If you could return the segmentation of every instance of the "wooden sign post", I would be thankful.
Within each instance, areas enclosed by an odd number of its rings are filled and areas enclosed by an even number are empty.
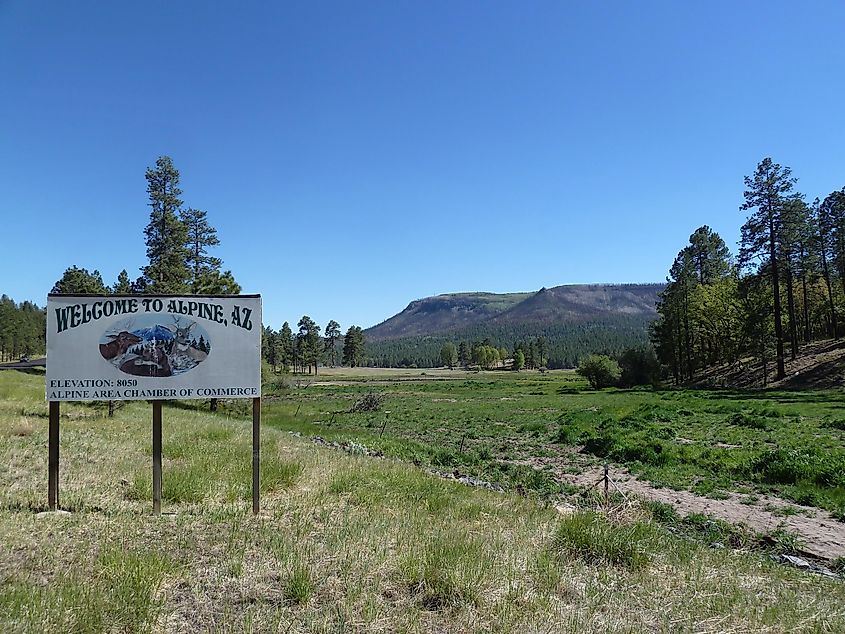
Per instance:
[[[253,514],[257,515],[259,513],[260,501],[260,430],[261,408],[261,398],[257,397],[253,399],[253,412],[252,443],[253,447],[252,458],[252,476],[253,474],[252,487]]]
[[[49,401],[49,408],[48,452],[48,506],[49,510],[54,511],[58,509],[59,501],[59,485],[58,481],[59,473],[59,427],[60,405],[59,401]]]
[[[161,458],[162,440],[162,401],[152,401],[152,481],[153,515],[160,515],[161,511],[162,475],[162,462]]]

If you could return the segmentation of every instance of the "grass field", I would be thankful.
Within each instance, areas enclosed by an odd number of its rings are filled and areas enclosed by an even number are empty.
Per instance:
[[[263,510],[257,518],[250,513],[250,423],[237,409],[216,417],[183,405],[164,409],[164,516],[150,516],[150,407],[144,403],[130,403],[109,420],[98,405],[62,405],[61,504],[71,515],[39,514],[46,501],[46,413],[42,376],[6,371],[0,374],[0,632],[204,631],[309,632],[542,632],[832,632],[845,631],[845,584],[777,564],[758,551],[708,548],[713,533],[741,540],[751,538],[701,518],[682,523],[659,505],[622,504],[604,512],[585,499],[578,510],[562,512],[538,495],[496,494],[437,478],[405,462],[354,456],[316,446],[286,430],[359,438],[394,455],[532,483],[524,468],[495,467],[495,456],[524,456],[555,441],[567,426],[566,416],[591,408],[618,421],[646,406],[687,409],[693,397],[679,392],[683,405],[665,398],[673,393],[584,393],[571,375],[469,376],[444,383],[435,375],[385,382],[385,375],[332,376],[334,385],[316,385],[307,379],[273,387],[279,397],[267,402],[262,447]],[[709,400],[702,392],[691,416],[674,412],[680,420],[693,419],[705,440],[706,421],[732,415],[706,409],[730,405],[741,413],[756,407],[776,407],[784,416],[752,415],[792,426],[792,408],[803,412],[802,402],[762,403],[752,398]],[[836,442],[837,402],[807,404],[809,425],[825,434],[818,442]],[[387,393],[380,413],[348,414],[350,406],[369,390]],[[778,434],[777,425],[767,430],[739,424],[737,434]],[[711,532],[695,536],[696,524]]]
[[[353,377],[343,370],[314,378],[280,379],[270,388],[281,397],[267,405],[267,421],[278,428],[342,439],[348,438],[409,461],[452,469],[545,493],[560,491],[552,476],[529,466],[539,458],[562,455],[574,471],[591,462],[610,460],[657,484],[718,496],[729,490],[749,494],[772,493],[800,504],[826,509],[845,522],[845,394],[838,390],[790,392],[679,390],[590,390],[574,372],[470,374],[446,371],[368,371]],[[351,404],[370,392],[384,397],[382,410],[370,413],[351,413]]]

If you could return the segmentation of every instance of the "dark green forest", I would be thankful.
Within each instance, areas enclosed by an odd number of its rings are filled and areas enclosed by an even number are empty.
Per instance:
[[[648,326],[651,319],[645,316],[631,316],[621,315],[600,320],[580,321],[564,323],[538,324],[534,323],[478,324],[447,335],[406,338],[366,343],[365,364],[378,367],[434,367],[444,365],[441,355],[442,347],[449,342],[459,348],[462,342],[468,346],[489,345],[498,349],[504,349],[509,357],[519,348],[525,351],[528,367],[569,368],[576,366],[580,358],[593,352],[616,357],[626,349],[648,343]],[[530,351],[532,342],[536,343],[538,339],[545,341],[545,354],[536,354],[537,362],[532,364]]]
[[[16,360],[23,356],[43,355],[46,351],[45,333],[46,329],[46,315],[44,309],[29,301],[16,302],[4,294],[0,299],[0,362]]]

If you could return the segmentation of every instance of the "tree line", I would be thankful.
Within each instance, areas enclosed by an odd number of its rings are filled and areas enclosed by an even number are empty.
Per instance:
[[[575,368],[582,357],[595,352],[616,357],[629,347],[649,344],[648,327],[653,318],[643,315],[616,315],[596,320],[585,320],[562,323],[533,323],[485,324],[473,325],[447,335],[423,336],[368,342],[367,353],[363,365],[378,367],[414,367],[427,368],[448,365],[442,356],[443,346],[452,343],[458,352],[462,340],[467,345],[486,343],[500,351],[500,359],[511,358],[519,347],[523,350],[527,368]],[[544,341],[544,349],[531,351],[531,343],[536,347],[538,339]],[[482,365],[477,358],[471,365]],[[465,357],[460,357],[458,362],[464,365]],[[506,357],[501,355],[502,348],[507,352]]]
[[[44,309],[29,301],[16,302],[4,294],[0,299],[0,362],[17,360],[23,357],[45,354],[46,350],[46,314]]]
[[[288,322],[284,322],[281,328],[277,331],[268,326],[264,327],[262,339],[262,358],[274,372],[312,373],[316,375],[320,364],[335,367],[339,360],[344,366],[353,367],[360,366],[365,357],[365,349],[366,343],[362,328],[354,325],[348,328],[345,335],[341,337],[340,324],[334,320],[329,321],[321,337],[321,327],[305,314],[297,323],[298,331],[294,333]]]
[[[752,356],[761,361],[765,383],[772,369],[776,380],[785,378],[786,353],[794,360],[802,343],[841,336],[841,317],[845,303],[845,187],[808,203],[805,195],[794,190],[797,182],[790,169],[765,158],[758,164],[753,174],[744,178],[745,189],[740,210],[749,213],[742,227],[738,254],[735,258],[719,235],[707,226],[698,227],[674,260],[658,305],[659,319],[652,325],[650,335],[660,360],[677,383],[688,381],[703,368],[740,362],[743,357]]]

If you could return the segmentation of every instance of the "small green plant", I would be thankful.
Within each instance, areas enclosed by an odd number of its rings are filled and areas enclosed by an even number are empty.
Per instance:
[[[802,540],[795,534],[789,531],[782,526],[778,526],[776,529],[760,536],[760,540],[763,545],[774,552],[781,554],[794,554],[800,551],[803,546]]]
[[[674,525],[680,521],[680,517],[674,506],[670,504],[654,500],[649,500],[644,503],[644,505],[651,515],[653,520],[661,524]]]
[[[292,604],[299,605],[306,603],[313,592],[313,584],[310,570],[307,565],[300,561],[296,561],[291,567],[285,580],[284,593],[284,597],[287,602]]]
[[[412,544],[409,552],[400,562],[399,573],[408,588],[424,608],[430,610],[438,610],[449,607],[457,607],[464,604],[475,604],[478,600],[480,583],[482,579],[486,561],[479,542],[460,534],[434,533],[427,536],[420,536],[420,541]]]
[[[553,549],[562,557],[576,557],[592,564],[606,564],[625,567],[633,570],[645,568],[650,561],[649,548],[653,535],[652,530],[642,522],[628,525],[617,525],[612,523],[602,514],[590,510],[573,514],[561,520],[553,541]]]
[[[298,481],[302,474],[304,469],[303,465],[297,462],[292,462],[283,460],[273,453],[262,458],[261,463],[261,477],[260,484],[262,492],[271,492],[286,489],[291,487]]]

